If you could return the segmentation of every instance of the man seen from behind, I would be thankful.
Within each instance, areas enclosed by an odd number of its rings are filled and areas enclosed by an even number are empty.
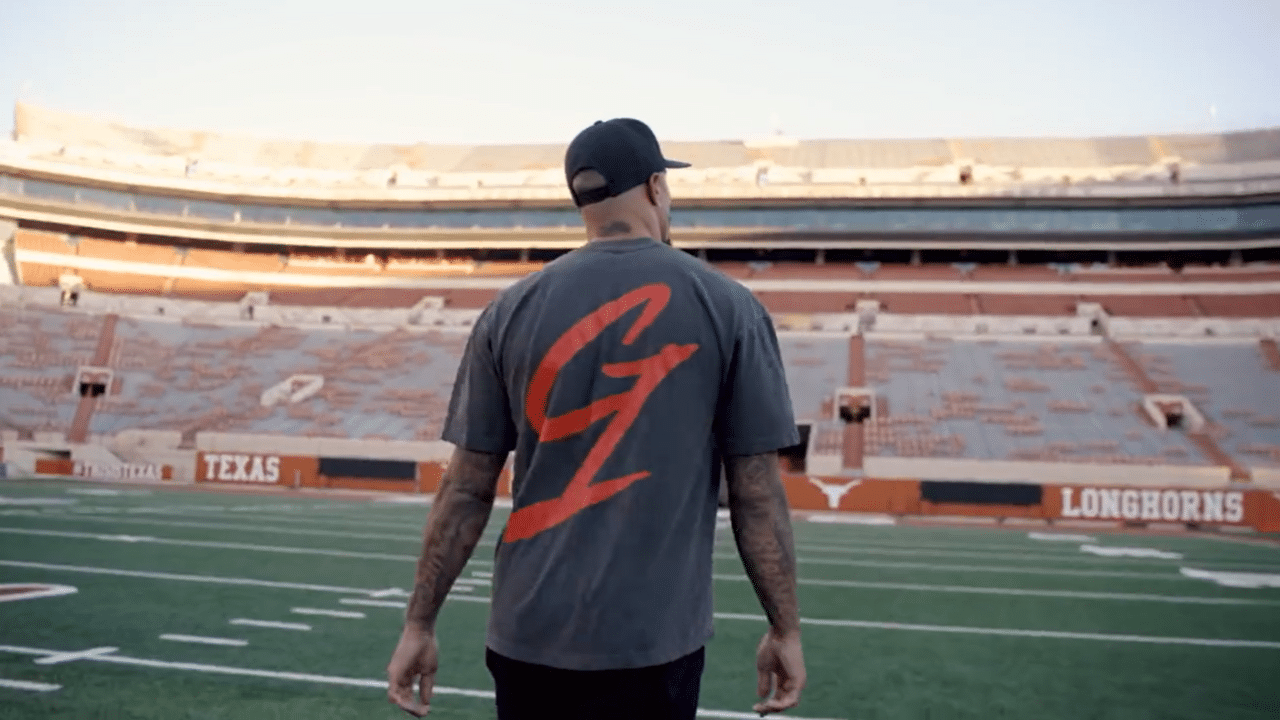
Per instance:
[[[799,443],[775,332],[766,310],[744,286],[670,245],[670,197],[665,170],[688,165],[665,159],[653,131],[635,119],[597,122],[574,138],[565,156],[566,179],[590,241],[504,290],[481,314],[472,330],[458,373],[442,437],[456,446],[426,523],[423,549],[402,635],[388,667],[389,700],[417,717],[428,713],[438,664],[435,623],[446,596],[474,550],[490,515],[501,470],[514,450],[513,508],[495,552],[485,663],[494,679],[498,720],[694,720],[707,642],[712,635],[712,564],[718,491],[723,467],[736,546],[770,625],[756,650],[760,715],[795,707],[806,679],[801,647],[792,528],[776,451]]]

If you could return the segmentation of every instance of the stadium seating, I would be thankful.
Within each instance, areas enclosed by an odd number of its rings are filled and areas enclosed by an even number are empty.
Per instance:
[[[216,431],[401,440],[436,439],[466,334],[446,331],[383,331],[344,329],[304,329],[246,325],[215,326],[122,317],[117,327],[113,363],[128,392],[100,403],[90,430],[104,435],[131,428],[179,430],[188,435],[205,430]],[[296,375],[321,375],[324,386],[314,397],[295,404],[265,407],[259,402],[263,391]]]
[[[884,411],[867,428],[868,454],[908,457],[938,457],[1151,464],[1204,464],[1192,445],[1180,434],[1157,429],[1140,417],[1141,394],[1103,344],[1091,343],[1020,343],[960,340],[886,341],[872,339],[867,342],[867,384],[875,389]]]
[[[0,354],[0,429],[16,430],[24,434],[39,432],[65,432],[70,426],[76,407],[76,396],[73,386],[77,368],[89,364],[95,351],[102,319],[53,310],[0,308],[0,337],[4,338],[4,352]]]
[[[1176,344],[1146,343],[1135,347],[1144,365],[1160,386],[1161,391],[1187,395],[1211,424],[1210,431],[1224,448],[1248,464],[1280,468],[1280,372],[1268,366],[1262,349],[1257,342]]]
[[[830,401],[835,388],[846,386],[850,367],[850,340],[845,335],[783,334],[778,339],[784,363],[788,373],[788,384],[794,411],[797,419],[809,421],[826,420],[831,418]]]

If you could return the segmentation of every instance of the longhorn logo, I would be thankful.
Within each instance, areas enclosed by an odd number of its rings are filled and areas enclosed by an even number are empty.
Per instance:
[[[834,510],[838,508],[841,499],[854,487],[862,483],[862,481],[856,479],[844,484],[827,483],[815,477],[808,476],[807,480],[814,485],[826,495],[830,509]]]

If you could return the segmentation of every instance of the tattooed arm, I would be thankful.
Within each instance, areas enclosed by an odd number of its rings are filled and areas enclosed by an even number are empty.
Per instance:
[[[807,678],[800,637],[795,555],[790,517],[776,452],[761,454],[728,458],[726,464],[727,484],[732,527],[743,563],[771,626],[757,647],[757,694],[761,700],[752,707],[762,716],[798,706]]]
[[[726,475],[731,522],[738,549],[749,577],[774,633],[780,636],[799,635],[799,617],[794,543],[789,510],[780,474],[777,452],[761,454],[726,458]]]
[[[453,454],[429,513],[424,532],[423,550],[417,566],[414,589],[406,615],[406,626],[429,630],[434,628],[436,618],[449,590],[470,558],[488,521],[495,498],[497,481],[506,460],[506,454],[498,455],[472,451],[458,447]]]

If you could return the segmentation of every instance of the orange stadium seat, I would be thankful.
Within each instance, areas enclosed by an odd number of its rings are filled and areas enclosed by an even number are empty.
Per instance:
[[[902,293],[894,294],[882,293],[878,295],[884,312],[899,314],[933,314],[966,315],[971,314],[971,305],[968,296],[962,294],[922,293],[918,294]]]
[[[1072,279],[1084,282],[1162,283],[1180,281],[1180,276],[1174,273],[1168,267],[1157,267],[1142,269],[1114,269],[1086,267],[1077,270],[1071,275]]]
[[[97,292],[104,292],[151,295],[163,294],[169,278],[160,276],[81,269],[76,273],[83,278],[87,288]]]
[[[273,254],[243,253],[231,251],[226,251],[195,249],[189,249],[182,263],[188,266],[229,270],[242,270],[264,272],[277,272],[282,268],[278,255]]]
[[[1198,314],[1189,299],[1184,296],[1084,296],[1083,301],[1100,303],[1109,314],[1115,316],[1144,317],[1192,317]]]
[[[999,265],[978,265],[971,272],[969,278],[975,281],[999,281],[1022,282],[1051,281],[1061,281],[1065,279],[1057,270],[1047,266],[1041,266],[1021,265],[1017,266]]]
[[[855,265],[841,263],[819,265],[812,263],[774,262],[751,273],[750,278],[755,279],[865,279],[865,273]]]
[[[15,246],[21,250],[29,250],[65,254],[74,254],[75,250],[66,242],[66,235],[59,233],[55,233],[18,228],[14,234]]]
[[[176,296],[199,300],[232,302],[237,301],[247,292],[262,289],[261,287],[234,283],[223,283],[185,278],[179,278],[174,281],[171,294]]]
[[[1030,295],[984,294],[979,297],[979,305],[984,313],[995,315],[1034,315],[1045,316],[1074,315],[1077,301],[1076,296],[1062,295]]]
[[[19,262],[19,272],[24,285],[39,287],[58,286],[59,276],[65,271],[62,267],[54,266],[41,263]]]
[[[1204,281],[1235,282],[1255,282],[1280,281],[1280,269],[1231,268],[1192,266],[1185,266],[1182,271],[1182,275],[1189,280]]]
[[[82,237],[77,247],[77,254],[84,256],[143,263],[167,265],[172,264],[176,256],[174,246],[133,243]]]
[[[760,301],[770,312],[779,313],[841,313],[850,311],[854,306],[856,298],[852,293],[801,293],[777,291],[760,291],[755,294]]]
[[[1214,295],[1200,295],[1195,297],[1207,315],[1221,317],[1249,318],[1264,317],[1280,317],[1280,293],[1248,296]]]
[[[880,265],[870,277],[879,280],[961,280],[965,278],[958,269],[951,265],[933,264],[915,266],[907,265]]]

